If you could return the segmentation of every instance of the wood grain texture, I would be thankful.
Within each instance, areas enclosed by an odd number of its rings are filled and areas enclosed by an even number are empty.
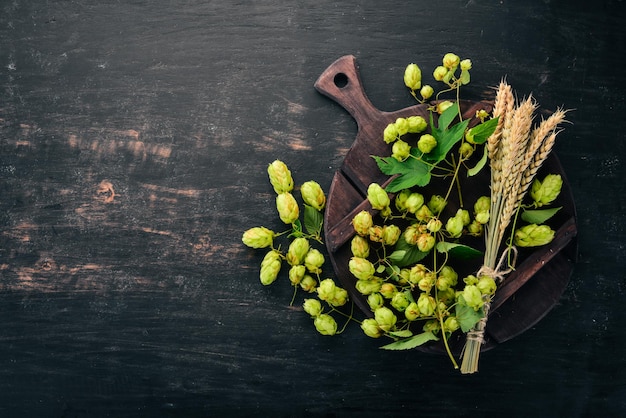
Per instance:
[[[168,2],[125,2],[13,0],[0,3],[0,401],[0,416],[81,417],[200,416],[621,416],[626,412],[626,367],[623,300],[626,187],[624,181],[626,92],[619,69],[625,55],[624,2],[505,1],[381,2],[366,0],[348,5],[329,1],[267,2],[173,0]],[[336,339],[318,336],[299,307],[289,307],[292,291],[286,283],[264,289],[257,280],[262,253],[244,248],[239,239],[244,229],[261,224],[280,230],[264,169],[277,157],[290,165],[297,183],[315,178],[327,190],[358,132],[350,114],[314,89],[315,80],[338,57],[352,53],[361,65],[361,78],[373,106],[389,113],[415,104],[403,88],[401,75],[407,62],[418,62],[427,74],[449,50],[475,62],[467,99],[487,98],[504,75],[522,97],[532,92],[546,112],[559,106],[574,110],[556,149],[571,184],[578,211],[579,262],[557,306],[529,331],[484,354],[478,376],[459,376],[442,356],[415,352],[387,353],[353,326]]]

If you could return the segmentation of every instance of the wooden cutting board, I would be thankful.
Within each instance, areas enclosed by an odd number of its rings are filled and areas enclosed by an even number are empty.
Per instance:
[[[429,120],[428,104],[420,104],[392,112],[381,111],[375,107],[367,97],[359,75],[355,57],[348,55],[338,59],[323,72],[314,85],[317,90],[337,102],[355,118],[358,129],[357,135],[340,168],[335,174],[329,190],[324,218],[325,240],[336,276],[350,294],[352,299],[365,315],[372,316],[365,297],[355,290],[356,278],[348,271],[348,262],[352,255],[349,242],[354,235],[351,221],[355,214],[365,209],[376,215],[366,198],[367,187],[374,182],[384,186],[392,179],[381,172],[371,156],[390,156],[392,147],[382,140],[384,128],[400,117],[419,115]],[[562,191],[555,205],[563,207],[550,224],[556,231],[555,239],[548,245],[532,250],[521,251],[516,270],[500,285],[492,303],[483,350],[489,349],[520,334],[537,323],[557,302],[568,283],[576,257],[576,212],[569,184],[556,155],[552,154],[538,173],[538,179],[548,173],[559,173],[563,178]],[[486,167],[475,177],[461,179],[466,205],[472,204],[478,196],[489,194],[489,171]],[[491,113],[492,103],[485,101],[476,102],[462,101],[460,105],[464,119],[472,119],[469,125],[478,123],[475,116],[477,110],[483,109]],[[457,269],[460,277],[474,272],[481,266],[479,260]],[[459,352],[464,343],[464,335],[457,331],[450,340],[453,350]],[[420,191],[426,196],[441,191],[442,184],[433,181]],[[443,345],[437,342],[422,346],[423,351],[443,352]],[[455,211],[461,203],[451,198],[448,208]]]

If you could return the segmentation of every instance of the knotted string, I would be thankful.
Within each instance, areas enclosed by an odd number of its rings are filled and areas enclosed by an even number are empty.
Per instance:
[[[484,275],[493,278],[498,284],[502,282],[507,274],[513,271],[517,258],[518,253],[516,247],[512,246],[504,250],[495,268],[484,265],[479,269],[476,275],[479,277]],[[467,340],[474,340],[481,344],[484,344],[484,330],[486,326],[490,305],[490,301],[486,301],[483,306],[483,316],[472,330],[469,331],[466,336]],[[511,263],[508,263],[508,257],[510,253],[513,253],[513,258]]]
[[[492,278],[498,283],[502,282],[507,274],[511,273],[514,269],[516,262],[518,253],[516,247],[511,246],[504,250],[495,268],[484,265],[479,269],[476,275],[479,277],[484,275]],[[507,260],[511,252],[513,254],[513,258],[510,264]]]

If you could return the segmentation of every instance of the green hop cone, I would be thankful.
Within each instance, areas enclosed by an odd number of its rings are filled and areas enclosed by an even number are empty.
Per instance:
[[[436,305],[435,299],[427,293],[425,292],[420,294],[417,302],[419,313],[420,311],[421,316],[428,317],[432,316],[434,314]]]
[[[428,208],[435,214],[438,214],[442,212],[447,204],[447,203],[444,197],[440,195],[433,195],[427,204]]]
[[[289,225],[293,224],[297,220],[299,216],[299,208],[297,203],[293,195],[289,192],[284,192],[277,195],[276,200],[276,205],[281,221]]]
[[[516,230],[514,236],[514,245],[521,247],[530,247],[541,246],[549,243],[553,240],[555,233],[549,226],[545,225],[529,224]]]
[[[396,287],[393,283],[388,283],[388,282],[382,284],[379,293],[386,299],[391,299],[396,292],[398,291]]]
[[[336,334],[337,330],[337,324],[333,317],[327,314],[321,314],[314,318],[314,325],[316,329],[320,334],[325,335],[331,336]]]
[[[400,228],[396,225],[392,224],[383,226],[383,241],[382,239],[383,244],[387,246],[391,246],[395,245],[400,237],[401,233]]]
[[[312,248],[307,253],[304,260],[304,264],[306,268],[310,273],[317,274],[321,274],[321,268],[325,261],[323,254],[319,250]]]
[[[290,283],[294,286],[296,286],[300,284],[304,278],[306,273],[306,269],[304,265],[294,265],[290,268],[289,273],[289,279]]]
[[[306,238],[302,237],[298,237],[293,240],[290,244],[286,255],[286,259],[289,264],[293,266],[301,264],[304,262],[304,259],[308,252],[310,248],[309,242]]]
[[[372,311],[374,311],[379,308],[383,306],[385,302],[383,296],[379,293],[374,292],[369,294],[367,300],[368,305]]]
[[[490,211],[491,199],[489,196],[480,196],[476,201],[474,205],[474,213],[488,212]]]
[[[442,101],[444,102],[439,102],[436,106],[436,112],[441,115],[443,113],[450,107],[454,104],[453,102],[449,101]]]
[[[486,276],[480,276],[476,285],[482,295],[492,295],[495,293],[497,286],[495,281],[492,277]]]
[[[434,89],[429,85],[424,85],[420,90],[420,96],[421,94],[423,100],[428,100],[434,93]]]
[[[356,281],[355,286],[356,289],[360,294],[365,295],[379,294],[381,297],[383,296],[376,292],[379,292],[383,283],[381,278],[373,277],[364,281],[360,279]]]
[[[395,125],[399,136],[402,136],[408,133],[410,127],[409,122],[406,118],[397,118],[395,122]]]
[[[272,231],[264,227],[254,227],[249,229],[244,232],[242,237],[242,241],[246,246],[257,249],[261,248],[265,248],[271,246],[274,238],[276,234]]]
[[[392,146],[392,157],[396,159],[396,160],[400,162],[405,161],[409,157],[411,150],[411,146],[406,142],[402,140],[397,140]]]
[[[451,266],[447,266],[442,267],[437,277],[436,286],[439,291],[443,291],[456,285],[458,281],[458,275]]]
[[[413,321],[417,320],[420,316],[420,312],[418,306],[416,302],[411,302],[406,308],[404,311],[405,318],[409,321]]]
[[[407,87],[413,91],[421,89],[421,81],[422,77],[420,68],[416,64],[412,63],[406,67],[404,74],[404,82]]]
[[[460,156],[464,159],[469,159],[472,155],[474,151],[474,147],[468,142],[463,142],[460,147],[459,152]]]
[[[445,68],[449,70],[453,70],[457,68],[460,62],[460,59],[458,55],[451,53],[446,53],[442,59],[442,63]]]
[[[474,203],[474,213],[475,219],[479,224],[485,225],[489,221],[491,200],[489,196],[482,196]]]
[[[439,231],[442,227],[443,226],[441,221],[437,218],[432,217],[434,218],[429,219],[426,226],[428,230],[432,233],[435,233]]]
[[[415,217],[420,221],[423,222],[427,222],[433,217],[433,213],[430,208],[426,205],[422,205],[415,213]]]
[[[476,143],[474,137],[475,139],[475,134],[473,130],[473,128],[469,129],[468,129],[465,134],[465,140],[470,144],[471,144],[475,145]]]
[[[417,241],[419,237],[420,233],[419,228],[420,225],[416,224],[413,224],[406,228],[406,229],[403,234],[403,235],[405,242],[411,245],[417,245]]]
[[[445,319],[444,324],[444,331],[452,333],[460,328],[460,324],[458,322],[457,318],[453,316],[450,316]]]
[[[355,215],[352,221],[353,228],[358,235],[365,237],[369,236],[369,230],[373,225],[373,219],[371,213],[364,210]]]
[[[331,298],[328,302],[331,306],[337,307],[345,305],[349,299],[347,290],[344,289],[339,287],[336,287],[334,292]]]
[[[407,118],[406,119],[408,123],[408,133],[420,133],[424,131],[427,127],[428,125],[425,119],[421,116],[411,116]]]
[[[461,293],[466,305],[471,308],[477,311],[481,309],[484,303],[481,292],[477,286],[478,285],[466,285]]]
[[[285,163],[279,160],[276,160],[269,165],[267,170],[269,177],[270,182],[273,187],[275,192],[279,194],[292,191],[294,185],[290,170],[288,168]]]
[[[277,278],[279,272],[281,268],[281,259],[280,252],[274,250],[270,250],[264,257],[261,263],[260,276],[260,280],[263,285],[269,285],[273,283]]]
[[[299,283],[302,290],[308,293],[314,293],[317,287],[317,282],[313,277],[309,275],[305,275]]]
[[[351,251],[353,256],[361,258],[366,258],[369,256],[370,248],[369,241],[365,238],[359,235],[355,235],[351,241]]]
[[[471,221],[470,215],[468,211],[464,209],[458,209],[455,216],[459,217],[461,219],[463,226],[468,226]]]
[[[320,211],[324,208],[326,201],[326,197],[321,187],[317,182],[313,181],[308,181],[303,183],[300,190],[304,202],[319,211]]]
[[[411,192],[409,189],[405,189],[397,193],[394,202],[395,206],[398,211],[403,212],[407,211],[407,205],[406,205],[409,195],[410,197]]]
[[[436,283],[436,279],[437,279],[436,273],[428,271],[420,279],[417,285],[418,288],[424,292],[429,292]]]
[[[463,280],[464,283],[468,285],[475,285],[477,284],[479,279],[474,275],[467,275]]]
[[[443,81],[447,74],[448,74],[448,70],[446,67],[442,66],[437,66],[433,72],[433,78],[437,81]]]
[[[314,318],[319,316],[322,312],[322,307],[321,302],[317,299],[305,299],[303,303],[303,307],[304,311]]]
[[[364,258],[356,257],[352,257],[349,262],[349,270],[357,279],[362,280],[367,280],[373,277],[375,273],[375,268],[373,264],[368,260]]]
[[[389,332],[394,328],[397,321],[397,317],[396,316],[391,309],[383,306],[379,308],[374,311],[374,318],[380,329],[385,332]]]
[[[477,218],[472,221],[467,227],[467,231],[470,236],[474,236],[478,237],[478,236],[482,235],[484,229],[483,225],[488,221],[488,217],[484,222],[480,222],[480,220],[484,220],[485,219],[483,215],[485,215],[485,213],[481,213],[477,215]]]
[[[405,202],[405,206],[407,211],[414,214],[421,208],[424,203],[424,199],[423,195],[417,192],[411,192],[408,196]]]
[[[535,178],[531,187],[530,195],[537,207],[545,206],[553,202],[559,196],[563,182],[561,176],[557,174],[548,174],[542,182]]]
[[[452,238],[457,238],[461,236],[463,228],[463,220],[458,215],[453,217],[449,218],[446,224],[445,228]]]
[[[435,319],[431,319],[433,320],[426,321],[421,329],[426,332],[438,333],[440,329],[440,325],[439,320]]]
[[[433,135],[427,134],[422,134],[417,143],[417,146],[420,151],[425,154],[430,153],[437,145],[437,141]]]
[[[360,327],[366,335],[372,338],[378,338],[383,335],[383,331],[379,326],[376,320],[372,318],[364,319]]]
[[[425,234],[420,234],[417,239],[417,246],[420,252],[427,252],[431,250],[435,245],[436,241],[434,236],[430,235],[431,234],[423,233]]]
[[[395,309],[400,312],[404,312],[411,302],[411,301],[408,295],[404,292],[397,292],[392,298],[390,302],[391,306]]]
[[[485,121],[485,119],[489,117],[490,114],[484,109],[480,109],[476,111],[476,118],[480,119],[481,121],[481,123]]]
[[[375,242],[382,242],[383,240],[383,228],[382,226],[374,225],[369,230],[369,237],[370,241]]]
[[[335,283],[332,279],[328,278],[321,281],[317,287],[317,291],[318,297],[322,300],[327,302],[331,300],[335,291],[336,287]]]
[[[472,67],[472,63],[470,59],[462,59],[464,60],[460,61],[460,67],[462,71],[469,71]]]
[[[383,138],[384,142],[388,144],[392,143],[398,139],[399,135],[397,127],[396,127],[395,123],[391,123],[386,126],[386,127],[383,132]]]
[[[390,199],[387,193],[379,184],[375,183],[371,183],[368,187],[367,194],[367,198],[371,205],[373,209],[378,210],[382,210],[390,205]]]
[[[411,285],[417,286],[421,280],[425,278],[428,271],[425,265],[421,264],[416,264],[410,269],[409,276],[408,280]]]

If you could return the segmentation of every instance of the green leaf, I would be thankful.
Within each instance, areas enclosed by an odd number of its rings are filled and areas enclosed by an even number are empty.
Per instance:
[[[432,134],[437,141],[437,146],[430,152],[424,155],[424,159],[430,163],[437,164],[445,159],[447,155],[455,144],[461,140],[469,123],[469,119],[468,119],[453,125],[448,129],[432,128]],[[450,106],[443,114],[450,110],[454,106]]]
[[[424,344],[430,341],[436,341],[439,339],[431,331],[427,331],[402,340],[397,341],[393,343],[382,346],[381,349],[390,350],[405,350],[414,348]]]
[[[484,316],[484,312],[482,308],[480,310],[476,311],[472,308],[466,305],[465,300],[461,294],[458,298],[458,302],[455,307],[455,315],[458,322],[462,331],[466,333],[474,327],[480,320]]]
[[[420,251],[417,247],[406,242],[406,241],[402,235],[397,243],[394,252],[391,254],[396,254],[393,260],[394,264],[399,267],[404,267],[409,265],[414,264],[421,260],[428,255],[429,252],[424,252]]]
[[[397,265],[397,263],[401,262],[404,258],[406,254],[406,250],[396,250],[389,255],[388,259],[393,263]]]
[[[292,231],[289,235],[289,237],[301,237],[303,236],[302,225],[299,219],[297,219],[292,225]]]
[[[458,259],[467,260],[483,256],[483,252],[478,250],[474,248],[463,244],[447,242],[448,241],[439,241],[436,246],[437,251],[441,253],[447,253],[451,256]]]
[[[375,160],[382,173],[389,175],[394,175],[398,174],[399,176],[392,180],[386,188],[387,192],[394,193],[401,190],[415,186],[424,186],[428,184],[430,180],[430,173],[431,167],[423,161],[419,159],[420,150],[415,147],[411,151],[411,157],[407,158],[405,161],[401,162],[392,157],[384,157],[372,156]]]
[[[320,236],[322,228],[323,220],[323,216],[321,212],[309,205],[304,204],[304,226],[309,235]]]
[[[562,207],[558,207],[554,208],[545,209],[537,210],[524,210],[522,213],[521,218],[525,221],[532,224],[541,224],[545,222],[555,215]]]
[[[474,143],[479,144],[483,144],[494,132],[497,126],[498,122],[498,117],[491,119],[476,126],[471,129],[472,139]]]
[[[458,103],[455,103],[449,107],[439,116],[438,123],[438,128],[441,132],[447,129],[451,123],[459,113],[459,107]],[[431,115],[431,127],[433,127],[432,118],[432,112]]]
[[[470,169],[469,168],[467,173],[469,177],[473,176],[479,173],[486,164],[488,160],[488,149],[486,146],[482,148],[484,149],[483,155],[480,160],[476,165],[476,166]]]
[[[389,334],[394,337],[403,338],[407,338],[413,336],[413,332],[407,329],[406,330],[394,331],[390,332]]]
[[[468,70],[462,70],[460,76],[460,78],[461,84],[465,85],[469,83],[470,81],[470,74]]]

